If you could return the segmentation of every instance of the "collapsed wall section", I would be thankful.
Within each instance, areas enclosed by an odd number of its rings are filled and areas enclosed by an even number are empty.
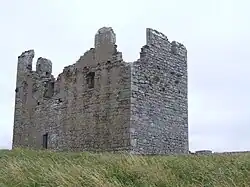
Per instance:
[[[132,95],[131,102],[131,126],[130,130],[131,134],[131,144],[133,153],[148,154],[188,153],[188,109],[187,90],[187,52],[184,46],[176,42],[170,43],[165,35],[153,29],[147,29],[147,44],[141,50],[140,59],[132,64],[131,70],[132,74],[131,83],[131,91]]]

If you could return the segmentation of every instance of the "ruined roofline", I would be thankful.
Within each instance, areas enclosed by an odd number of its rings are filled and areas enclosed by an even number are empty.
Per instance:
[[[35,56],[35,52],[34,49],[30,49],[20,53],[22,54],[18,56],[18,64],[20,64],[23,68],[17,71],[22,71],[26,69],[26,72],[30,72],[32,74],[36,73],[38,75],[47,76],[51,75],[52,71],[52,63],[49,59],[42,57],[38,57],[35,65],[36,69],[34,71],[33,68],[33,61]]]
[[[167,36],[160,32],[151,28],[146,28],[146,46],[157,46],[158,43],[162,48],[166,48],[164,47],[170,48],[170,51],[174,54],[178,54],[182,56],[186,56],[187,51],[185,46],[182,44],[178,42],[174,41],[170,42],[167,37]],[[110,43],[117,47],[116,42],[116,35],[112,27],[103,27],[99,29],[95,35],[94,48],[93,47],[86,51],[84,53],[76,62],[71,65],[66,66],[62,69],[68,68],[75,65],[76,63],[90,53],[94,52],[100,43],[99,39],[100,40],[104,38],[101,37],[105,37],[110,36]],[[40,56],[37,60],[36,65],[36,70],[33,72],[37,72],[39,75],[38,64],[38,63],[45,62],[47,63],[47,66],[51,66],[51,68],[50,75],[52,72],[52,62],[48,59],[41,57]],[[30,58],[34,59],[35,53],[34,49],[30,49],[30,50],[25,51],[17,58]],[[60,74],[64,73],[63,72],[59,73],[56,79],[58,79],[60,75]],[[141,49],[145,47],[145,45],[141,47]]]
[[[146,28],[146,44],[148,45],[152,44],[152,40],[156,39],[155,38],[156,36],[158,40],[160,40],[168,42],[170,44],[172,45],[170,46],[176,46],[178,47],[186,50],[186,47],[181,43],[174,40],[171,42],[169,41],[167,36],[164,34],[154,29],[150,28]]]
[[[35,54],[35,53],[34,49],[29,49],[31,50],[27,50],[21,53],[22,54],[17,57],[19,58],[28,57],[29,56],[33,58],[34,58]]]

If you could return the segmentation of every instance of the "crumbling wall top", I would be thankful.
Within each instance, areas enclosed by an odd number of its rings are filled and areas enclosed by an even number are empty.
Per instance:
[[[182,44],[178,42],[174,41],[172,41],[171,44],[171,52],[176,55],[178,55],[182,57],[187,58],[187,51],[186,47]]]
[[[104,27],[100,28],[97,32],[99,34],[106,33],[107,32],[111,32],[109,31],[114,32],[112,28],[113,27]]]
[[[171,47],[171,45],[169,41],[168,40],[167,36],[166,36],[162,33],[156,30],[149,28],[147,28],[146,31],[146,45],[151,46],[157,47],[159,49],[169,51]]]
[[[18,67],[17,71],[18,73],[21,72],[28,72],[32,71],[32,65],[33,59],[35,55],[35,53],[33,49],[30,49],[32,50],[28,50],[23,52],[22,53],[19,57],[18,55]]]
[[[97,31],[97,32],[95,36],[95,48],[97,48],[101,46],[103,44],[111,44],[115,45],[116,41],[116,35],[111,27],[103,27],[101,28]]]
[[[156,30],[149,28],[147,28],[146,31],[146,45],[152,45],[162,50],[170,51],[172,54],[180,56],[184,58],[188,57],[187,56],[187,52],[186,47],[182,44],[178,42],[174,41],[170,42],[167,37],[162,33]]]
[[[163,33],[162,33],[158,31],[151,28],[147,28],[146,31],[146,41],[147,45],[150,44],[155,40],[163,40],[168,41],[167,35],[166,37]]]
[[[18,58],[29,57],[34,58],[35,54],[34,50],[32,49],[30,50],[29,50],[22,52],[20,56],[18,56]]]
[[[36,70],[38,74],[43,75],[51,75],[52,71],[52,62],[48,59],[41,57],[39,57],[36,64]]]

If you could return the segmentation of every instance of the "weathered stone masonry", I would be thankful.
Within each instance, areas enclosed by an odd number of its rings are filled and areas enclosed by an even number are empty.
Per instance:
[[[187,52],[184,46],[176,42],[170,43],[163,34],[151,29],[147,29],[147,44],[141,48],[140,59],[132,63],[123,62],[122,53],[117,50],[115,34],[111,28],[100,28],[95,36],[95,47],[87,51],[75,64],[66,67],[56,80],[52,74],[52,62],[44,58],[38,58],[35,71],[32,70],[32,62],[35,54],[33,50],[23,52],[18,58],[13,140],[13,147],[29,147],[37,149],[45,148],[57,150],[82,151],[125,151],[138,154],[188,153],[188,111],[187,88]]]

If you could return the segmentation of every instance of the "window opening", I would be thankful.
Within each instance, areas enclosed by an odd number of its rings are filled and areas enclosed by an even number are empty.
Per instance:
[[[51,98],[54,94],[54,82],[47,82],[45,86],[44,97],[47,98]]]
[[[43,148],[46,149],[48,148],[48,133],[47,133],[43,135]]]
[[[88,73],[86,77],[87,81],[88,88],[94,88],[94,84],[95,78],[94,80],[95,76],[95,72],[91,72],[89,73]]]
[[[23,103],[26,103],[27,102],[28,92],[28,85],[24,80],[23,85]]]

